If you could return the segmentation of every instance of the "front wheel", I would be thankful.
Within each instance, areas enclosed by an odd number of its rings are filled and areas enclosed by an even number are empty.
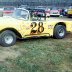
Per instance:
[[[3,31],[0,35],[0,44],[5,47],[11,46],[15,44],[16,42],[16,37],[15,33],[9,30],[5,30],[7,31]]]
[[[60,39],[64,38],[66,34],[66,30],[65,26],[61,25],[57,25],[54,30],[54,36],[55,38]]]

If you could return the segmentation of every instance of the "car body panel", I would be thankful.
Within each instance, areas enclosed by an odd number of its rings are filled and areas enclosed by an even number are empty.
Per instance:
[[[58,20],[53,20],[55,19],[51,20],[50,19],[50,18],[45,19],[47,20],[43,20],[39,21],[39,20],[34,21],[29,18],[30,19],[26,20],[22,18],[18,18],[18,19],[13,17],[7,16],[3,16],[5,17],[0,17],[0,32],[4,30],[5,29],[9,29],[10,28],[14,29],[20,33],[22,37],[23,38],[30,37],[34,37],[38,36],[36,37],[43,36],[53,36],[53,32],[56,25],[60,23],[62,23],[66,25],[66,30],[68,31],[72,31],[72,21]],[[5,21],[4,22],[4,20],[5,20]]]
[[[71,14],[72,17],[72,6],[70,6],[67,12],[67,13],[70,17]]]
[[[68,10],[68,14],[71,14],[72,16],[72,9],[70,10]]]

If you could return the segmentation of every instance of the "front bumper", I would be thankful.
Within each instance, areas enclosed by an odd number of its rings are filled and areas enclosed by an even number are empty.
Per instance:
[[[54,13],[50,14],[50,16],[60,16],[59,12],[58,14],[52,14]]]

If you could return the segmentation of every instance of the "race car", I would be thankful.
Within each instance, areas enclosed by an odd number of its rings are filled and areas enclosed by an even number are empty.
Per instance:
[[[5,6],[3,9],[3,14],[4,16],[8,15],[12,15],[12,14],[16,8],[12,6]]]
[[[50,16],[60,16],[60,10],[59,12],[58,8],[54,7],[50,9]]]
[[[70,6],[67,12],[67,16],[70,17],[72,17],[72,6]]]
[[[40,19],[40,15],[38,19],[38,16],[34,15],[31,16],[29,11],[25,9],[21,9],[19,8],[17,9],[16,9],[12,16],[8,16],[0,17],[0,43],[1,45],[6,47],[14,45],[16,42],[17,38],[23,39],[24,38],[37,37],[46,36],[50,36],[54,37],[58,39],[61,39],[65,37],[67,31],[72,31],[71,28],[72,30],[72,22],[70,21],[65,21],[61,20],[59,21],[47,20],[50,18],[46,19],[45,17],[41,17]],[[44,12],[43,16],[45,14]]]
[[[50,8],[43,6],[38,6],[34,9],[40,9],[45,10],[46,16],[46,17],[50,17]]]
[[[30,14],[30,15],[32,18],[33,20],[33,17],[40,18],[45,17],[44,19],[46,19],[46,16],[45,10],[41,9],[32,9],[28,8],[27,10],[29,10]]]

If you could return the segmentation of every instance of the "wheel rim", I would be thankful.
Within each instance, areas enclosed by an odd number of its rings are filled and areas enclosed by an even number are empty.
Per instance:
[[[59,36],[61,36],[61,37],[65,35],[65,32],[63,28],[62,27],[59,31]]]
[[[5,35],[4,38],[6,44],[11,44],[13,41],[13,36],[11,35]]]

